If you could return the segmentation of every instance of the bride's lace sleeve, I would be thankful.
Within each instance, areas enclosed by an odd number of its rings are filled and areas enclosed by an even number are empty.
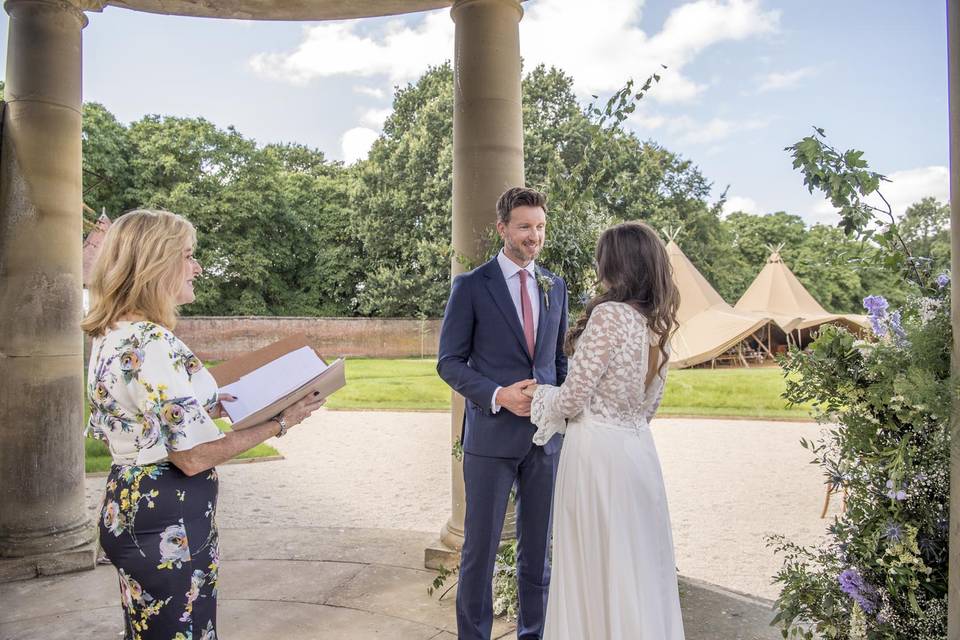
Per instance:
[[[666,384],[666,378],[668,369],[667,365],[663,365],[662,373],[659,369],[650,385],[645,389],[644,408],[644,417],[648,423],[654,418],[663,398]],[[669,360],[669,350],[664,356]]]
[[[531,406],[531,421],[538,426],[542,427],[552,420],[564,420],[575,416],[583,411],[608,367],[611,358],[624,344],[628,319],[625,314],[631,310],[618,304],[604,303],[594,309],[588,323],[578,341],[575,353],[569,363],[568,374],[562,386],[539,385]]]
[[[645,400],[644,415],[648,423],[654,418],[663,398],[665,387],[665,379],[655,378],[653,383],[647,391],[647,397]]]

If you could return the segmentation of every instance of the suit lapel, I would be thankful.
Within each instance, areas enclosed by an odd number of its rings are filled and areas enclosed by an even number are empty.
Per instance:
[[[540,313],[535,342],[535,360],[541,350],[541,338],[546,329],[547,323],[551,321],[552,316],[556,306],[554,298],[552,296],[553,288],[546,292],[542,291],[539,281],[537,282],[538,288],[538,303],[540,306]],[[541,275],[549,277],[538,268],[536,269],[538,280]],[[549,308],[543,303],[546,296],[550,302]]]
[[[486,280],[486,285],[496,305],[511,328],[523,351],[532,361],[532,355],[528,353],[522,326],[502,272],[495,257],[487,266],[484,273]]]

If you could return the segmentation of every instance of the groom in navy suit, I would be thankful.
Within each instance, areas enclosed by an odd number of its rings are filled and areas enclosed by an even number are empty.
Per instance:
[[[462,640],[489,640],[492,626],[492,577],[509,495],[516,484],[517,556],[519,595],[518,639],[539,639],[542,635],[550,576],[549,547],[553,490],[562,438],[557,434],[542,447],[531,443],[536,429],[530,422],[530,400],[521,389],[536,382],[559,386],[566,376],[567,361],[562,348],[567,325],[567,294],[565,281],[534,264],[545,240],[546,200],[542,192],[518,187],[506,191],[497,202],[497,228],[504,248],[489,262],[454,279],[441,328],[437,371],[442,379],[466,399],[462,440],[466,504],[464,545],[462,550],[457,601],[458,637]]]

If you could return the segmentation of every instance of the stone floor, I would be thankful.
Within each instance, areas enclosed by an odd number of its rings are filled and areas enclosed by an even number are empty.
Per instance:
[[[451,513],[450,416],[444,413],[390,412],[335,412],[322,410],[283,438],[269,441],[286,457],[282,461],[221,466],[217,518],[221,528],[272,527],[276,528],[314,526],[439,532]],[[815,439],[820,428],[816,424],[761,421],[662,418],[653,422],[653,433],[663,469],[671,517],[677,565],[681,574],[736,591],[771,599],[779,594],[771,579],[783,563],[766,544],[767,534],[782,534],[801,545],[814,545],[821,539],[830,520],[820,518],[824,497],[824,476],[798,441]],[[104,477],[87,477],[87,495],[92,517],[96,519],[105,484]],[[830,514],[836,513],[841,500],[833,499]]]
[[[340,640],[429,640],[455,637],[454,588],[440,601],[426,592],[435,574],[422,568],[424,548],[432,542],[436,534],[376,529],[292,527],[279,530],[260,528],[222,530],[223,560],[219,606],[219,636],[228,640],[282,639],[287,640],[335,639]],[[0,585],[0,640],[101,640],[123,637],[116,574],[111,566],[101,566],[92,571]],[[681,580],[681,594],[687,640],[772,640],[781,636],[767,624],[772,616],[769,602],[731,592],[694,580]],[[514,638],[513,625],[497,619],[493,638]]]

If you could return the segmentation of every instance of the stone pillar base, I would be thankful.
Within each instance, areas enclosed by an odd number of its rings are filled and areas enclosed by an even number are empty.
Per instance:
[[[0,558],[0,583],[16,581],[94,569],[95,565],[97,545],[94,541],[81,546],[51,553],[15,558]]]
[[[424,556],[424,564],[425,568],[439,571],[442,568],[451,570],[459,566],[460,560],[460,551],[456,549],[452,549],[444,544],[441,540],[438,540],[425,549]]]

